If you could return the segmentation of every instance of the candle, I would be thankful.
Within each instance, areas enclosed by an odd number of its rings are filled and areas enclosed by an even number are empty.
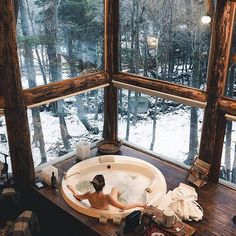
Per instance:
[[[76,144],[75,148],[76,146],[76,160],[82,160],[87,158],[90,157],[90,143],[86,141],[80,141]]]

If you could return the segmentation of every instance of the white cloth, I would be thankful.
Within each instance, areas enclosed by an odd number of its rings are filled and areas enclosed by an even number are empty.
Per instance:
[[[203,210],[201,206],[196,202],[197,200],[197,194],[194,188],[182,183],[180,183],[179,187],[175,188],[173,191],[169,191],[162,199],[160,203],[158,204],[157,208],[163,211],[164,210],[169,208],[170,209],[174,211],[176,215],[179,219],[184,220],[190,221],[193,220],[197,221],[202,219],[203,215]]]
[[[173,200],[183,199],[188,200],[196,201],[198,197],[196,192],[194,188],[188,185],[181,183],[180,183],[179,187],[178,187],[173,190],[172,197]]]

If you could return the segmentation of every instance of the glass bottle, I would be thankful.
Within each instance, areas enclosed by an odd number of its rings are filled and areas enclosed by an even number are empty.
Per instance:
[[[53,188],[57,188],[57,180],[55,174],[54,176],[54,172],[52,172],[51,181],[51,185]]]

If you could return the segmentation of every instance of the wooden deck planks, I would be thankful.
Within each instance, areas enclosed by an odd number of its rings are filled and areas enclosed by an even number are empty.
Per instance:
[[[204,210],[204,219],[198,222],[190,222],[188,223],[198,230],[194,235],[199,236],[214,235],[231,236],[236,235],[236,225],[233,224],[232,219],[233,215],[236,215],[236,191],[220,184],[209,183],[200,189],[196,189],[200,200],[198,201]],[[57,206],[63,211],[65,215],[69,215],[75,219],[78,223],[78,225],[82,224],[84,226],[90,228],[89,234],[85,234],[90,236],[94,235],[109,236],[117,234],[114,232],[120,231],[121,226],[114,225],[110,222],[105,225],[99,224],[97,219],[82,215],[71,208],[65,203],[60,193],[46,187],[38,192],[41,197],[46,199]],[[131,148],[123,145],[121,149],[121,154],[136,157],[145,160],[159,168],[165,176],[168,188],[168,190],[171,190],[178,186],[181,182],[185,182],[187,171],[181,168]],[[73,164],[73,159],[68,159],[56,165],[59,171],[60,176],[62,176],[63,172],[68,170]],[[93,150],[92,155],[96,156],[96,150]]]

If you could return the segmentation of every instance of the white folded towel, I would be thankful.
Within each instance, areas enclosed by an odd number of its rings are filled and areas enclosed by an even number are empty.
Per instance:
[[[182,220],[186,220],[189,221],[193,220],[197,221],[202,219],[203,215],[203,210],[201,206],[196,202],[197,198],[197,194],[194,188],[185,184],[181,183],[179,186],[172,191],[168,191],[168,192],[161,200],[157,207],[159,209],[163,211],[163,210],[168,209],[168,208],[173,210],[178,218]]]

